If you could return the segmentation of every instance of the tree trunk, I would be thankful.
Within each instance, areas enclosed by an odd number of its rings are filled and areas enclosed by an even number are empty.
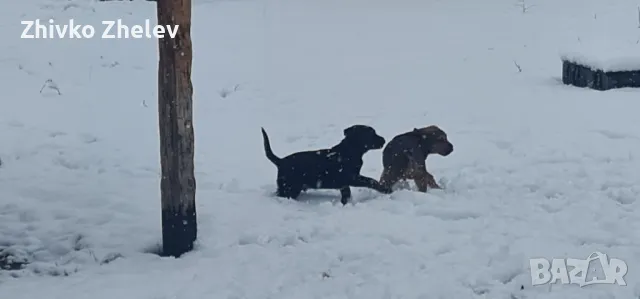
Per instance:
[[[179,25],[175,40],[166,35],[159,42],[158,98],[160,145],[162,175],[161,183],[163,255],[177,257],[191,250],[197,237],[196,208],[195,204],[196,182],[194,172],[194,132],[192,120],[192,98],[193,90],[191,80],[192,50],[190,33],[191,21],[191,0],[158,0],[157,5],[158,26],[170,26]]]

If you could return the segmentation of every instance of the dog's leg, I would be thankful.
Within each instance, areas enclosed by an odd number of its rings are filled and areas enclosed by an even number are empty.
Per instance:
[[[363,187],[373,189],[379,192],[387,194],[392,193],[391,187],[384,186],[377,181],[371,178],[365,176],[359,175],[352,179],[350,185],[354,187]]]
[[[350,187],[348,186],[346,186],[340,189],[341,197],[341,203],[344,205],[346,205],[352,197]]]
[[[294,185],[282,178],[278,178],[277,181],[277,195],[280,197],[294,199],[294,200],[298,198],[298,197],[301,193],[303,188],[300,186]]]
[[[428,186],[425,179],[421,176],[420,175],[416,175],[413,179],[416,185],[419,192],[423,192],[423,193],[427,192]]]
[[[287,198],[287,192],[288,187],[285,179],[281,177],[278,177],[276,181],[277,185],[277,196],[285,198]]]
[[[406,170],[405,176],[410,179],[414,180],[419,192],[427,192],[427,188],[442,189],[436,182],[433,176],[427,171],[426,166],[424,161],[420,161],[412,160],[410,167]]]
[[[426,180],[427,184],[430,188],[437,189],[442,189],[441,186],[438,185],[433,175],[431,175],[428,171],[427,174]]]
[[[302,192],[302,190],[301,188],[289,187],[288,188],[280,189],[278,189],[278,196],[282,197],[296,200]]]
[[[380,184],[386,187],[391,188],[401,179],[402,179],[402,173],[399,172],[392,167],[389,167],[384,169],[381,175],[380,180]]]
[[[428,188],[438,189],[442,188],[436,183],[435,178],[425,169],[427,168],[423,168],[421,169],[416,169],[416,170],[413,174],[413,179],[420,192],[426,192]]]

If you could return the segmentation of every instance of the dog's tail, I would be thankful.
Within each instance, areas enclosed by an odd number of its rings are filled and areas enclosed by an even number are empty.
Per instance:
[[[263,127],[262,129],[261,127],[263,137],[264,147],[265,152],[266,156],[271,162],[277,166],[278,166],[281,159],[274,154],[271,148],[269,139],[266,132]]]

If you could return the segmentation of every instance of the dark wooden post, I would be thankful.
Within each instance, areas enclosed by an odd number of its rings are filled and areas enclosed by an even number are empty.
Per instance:
[[[192,49],[190,32],[191,22],[191,0],[157,0],[157,7],[158,25],[167,26],[172,26],[178,25],[177,35],[172,39],[166,32],[164,38],[159,39],[158,102],[161,163],[162,172],[161,187],[162,221],[163,255],[177,257],[193,249],[194,243],[197,237],[196,208],[195,202],[196,184],[194,172],[194,132],[192,118],[192,99],[193,89],[191,81]]]

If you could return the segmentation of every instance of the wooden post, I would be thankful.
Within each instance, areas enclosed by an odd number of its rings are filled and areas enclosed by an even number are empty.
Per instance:
[[[191,22],[191,0],[157,0],[157,7],[158,25],[172,27],[178,25],[177,35],[171,39],[167,33],[164,38],[159,39],[158,102],[161,163],[162,172],[161,187],[163,255],[177,257],[193,249],[194,243],[197,237],[196,208],[195,202],[196,184],[194,172],[194,132],[192,118],[192,99],[193,89],[191,81],[192,49],[190,32]]]

